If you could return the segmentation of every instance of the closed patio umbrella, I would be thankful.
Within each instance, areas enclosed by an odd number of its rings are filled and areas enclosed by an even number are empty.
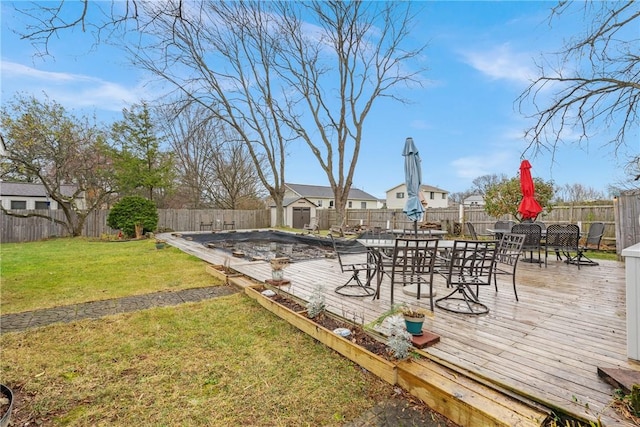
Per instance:
[[[414,231],[417,237],[417,222],[423,220],[424,209],[420,201],[419,194],[421,183],[421,160],[417,149],[411,137],[406,139],[402,155],[405,157],[405,182],[407,189],[407,199],[403,211],[410,220],[414,222]]]
[[[543,209],[534,197],[535,191],[534,183],[530,172],[531,164],[526,160],[522,160],[520,168],[520,183],[523,196],[517,211],[521,214],[523,219],[535,219]]]

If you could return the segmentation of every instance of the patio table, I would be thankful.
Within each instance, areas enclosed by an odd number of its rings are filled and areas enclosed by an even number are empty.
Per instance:
[[[375,274],[377,281],[376,286],[376,292],[373,299],[379,298],[379,293],[382,277],[383,264],[385,260],[390,261],[388,251],[395,248],[395,239],[386,239],[370,238],[368,239],[356,239],[356,241],[367,248],[367,252],[368,260],[373,262],[375,266],[375,271],[368,272],[367,277],[367,283],[370,283]],[[444,269],[448,268],[447,262],[449,253],[454,246],[454,240],[446,240],[442,239],[438,241],[438,251],[442,253],[438,260],[439,262],[438,266]],[[405,295],[417,296],[417,287],[410,285],[404,287],[402,291]],[[421,292],[421,296],[428,297],[430,294]]]

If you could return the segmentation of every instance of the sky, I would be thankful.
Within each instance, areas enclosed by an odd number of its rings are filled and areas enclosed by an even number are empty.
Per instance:
[[[416,2],[420,12],[411,35],[415,43],[429,43],[422,59],[428,68],[422,77],[426,83],[422,88],[414,88],[406,95],[409,102],[404,104],[382,100],[375,105],[364,125],[364,136],[353,185],[379,198],[404,180],[402,148],[407,137],[412,137],[422,157],[422,182],[450,192],[460,192],[471,188],[473,179],[486,174],[503,174],[515,178],[526,146],[523,131],[534,123],[518,111],[517,98],[536,75],[535,61],[541,54],[560,50],[564,39],[583,31],[585,24],[579,14],[563,19],[561,24],[549,26],[549,11],[555,2],[519,1],[430,1]],[[50,56],[40,58],[29,40],[21,40],[15,32],[24,32],[24,18],[16,14],[12,2],[1,1],[1,43],[0,84],[3,105],[18,92],[43,98],[45,94],[75,114],[94,116],[106,124],[122,119],[122,109],[156,96],[149,77],[129,64],[120,50],[106,44],[95,46],[91,36],[76,29],[62,33],[50,43]],[[555,185],[578,184],[606,193],[607,186],[623,180],[623,171],[612,151],[604,142],[610,140],[614,130],[604,129],[591,137],[587,147],[563,146],[554,153],[524,156],[532,163],[532,176],[554,181]],[[287,183],[328,185],[327,177],[307,147],[300,143],[292,145],[285,174]]]

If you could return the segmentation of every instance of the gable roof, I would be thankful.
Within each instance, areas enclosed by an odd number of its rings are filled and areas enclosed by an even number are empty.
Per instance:
[[[333,190],[327,186],[307,185],[286,183],[285,185],[288,189],[305,198],[316,198],[333,199],[334,197]],[[349,192],[349,199],[356,200],[378,200],[376,197],[359,189],[351,188]]]
[[[0,184],[0,196],[12,196],[35,197],[47,197],[48,195],[43,184],[35,183],[11,182],[1,181]],[[61,187],[61,194],[70,198],[77,189],[76,185],[65,185],[64,183]],[[82,197],[81,193],[80,197]]]
[[[421,187],[420,187],[422,191],[429,192],[438,192],[448,194],[449,192],[440,188],[425,184],[422,184]],[[404,181],[403,183],[397,185],[387,190],[386,192],[392,191],[404,185],[405,185]]]

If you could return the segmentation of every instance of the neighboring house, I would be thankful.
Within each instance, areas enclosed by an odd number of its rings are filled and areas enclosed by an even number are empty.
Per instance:
[[[284,208],[284,225],[295,228],[303,228],[304,224],[308,224],[313,217],[316,217],[316,210],[323,209],[334,208],[334,195],[331,187],[325,186],[295,184],[285,183]],[[349,197],[347,201],[346,209],[376,209],[380,206],[377,198],[361,190],[352,188],[349,193]],[[272,201],[270,205],[271,211],[271,224],[275,225],[276,212],[275,211],[275,206]]]
[[[422,200],[426,203],[426,208],[448,208],[448,192],[439,188],[428,185],[421,185]],[[388,209],[403,209],[405,205],[407,196],[406,184],[402,183],[386,191],[386,204]]]
[[[17,210],[21,209],[34,210],[54,210],[59,209],[58,203],[50,198],[46,192],[45,188],[42,184],[15,182],[6,182],[2,181],[0,184],[0,202],[5,209],[10,210]],[[61,190],[63,195],[71,197],[76,190],[75,185],[62,185]],[[75,200],[79,208],[84,208],[84,197],[82,192],[81,197]]]
[[[334,197],[333,190],[328,186],[305,185],[297,184],[285,184],[285,198],[292,197],[303,197],[314,203],[319,209],[334,208]],[[374,209],[378,207],[378,199],[370,194],[358,189],[352,188],[349,193],[346,209]]]
[[[463,200],[463,206],[468,207],[479,206],[483,206],[486,204],[482,195],[472,195],[470,196],[469,196]]]

